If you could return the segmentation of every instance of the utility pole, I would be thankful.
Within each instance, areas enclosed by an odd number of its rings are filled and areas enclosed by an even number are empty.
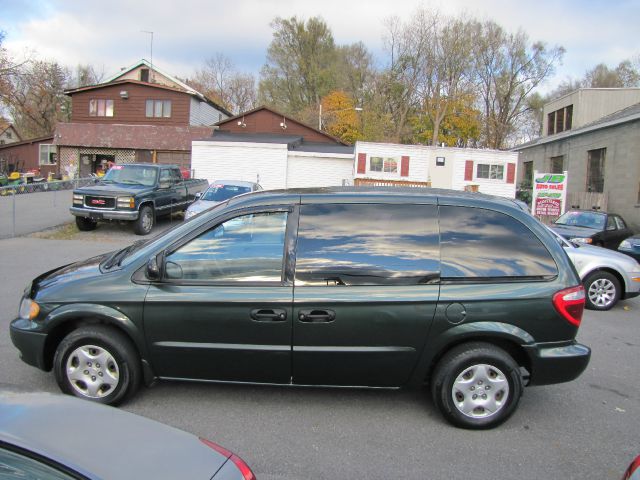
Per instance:
[[[150,71],[151,69],[150,76],[150,83],[153,83],[154,70],[153,69],[153,39],[154,33],[153,31],[149,31],[141,30],[141,34],[142,33],[150,34]]]

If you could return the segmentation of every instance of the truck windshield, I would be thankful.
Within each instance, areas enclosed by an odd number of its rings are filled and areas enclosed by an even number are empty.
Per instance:
[[[220,202],[241,194],[246,193],[251,191],[251,187],[246,186],[215,184],[208,188],[202,197],[202,200]]]
[[[113,165],[102,180],[108,183],[117,183],[133,185],[154,186],[157,180],[157,175],[158,169],[154,167],[150,167],[139,165]]]

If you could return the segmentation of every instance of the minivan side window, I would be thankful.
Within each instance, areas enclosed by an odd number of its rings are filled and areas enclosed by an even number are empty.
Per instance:
[[[295,280],[296,285],[332,286],[373,285],[412,285],[439,281],[439,259],[437,209],[435,205],[357,204],[301,205],[297,244]]]
[[[509,215],[487,209],[451,206],[440,206],[440,219],[442,278],[461,279],[490,278],[527,278],[544,279],[556,276],[558,272],[555,262],[546,248],[527,226]]]
[[[193,239],[166,256],[165,275],[166,280],[226,282],[282,282],[284,242],[287,218],[287,212],[262,212],[239,216],[226,221]]]

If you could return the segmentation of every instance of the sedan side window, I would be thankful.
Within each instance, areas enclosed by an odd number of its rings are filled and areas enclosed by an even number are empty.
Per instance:
[[[609,230],[616,230],[616,224],[613,216],[608,216],[607,221],[606,229]]]
[[[75,478],[37,460],[11,451],[0,448],[0,478],[12,478],[30,480],[67,480]]]
[[[263,212],[235,217],[207,231],[168,255],[165,264],[165,278],[169,280],[226,282],[278,282],[282,281],[284,243],[287,219],[287,212]]]

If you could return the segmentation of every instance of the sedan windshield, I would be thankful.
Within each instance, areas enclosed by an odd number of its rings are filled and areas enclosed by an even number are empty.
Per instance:
[[[220,202],[241,194],[250,192],[251,188],[247,186],[229,185],[225,185],[218,184],[210,186],[201,198],[202,200]]]
[[[570,211],[564,214],[553,223],[559,225],[563,225],[581,227],[603,230],[605,225],[606,219],[605,214],[596,212]]]
[[[154,167],[150,167],[134,165],[114,165],[103,178],[103,181],[109,183],[117,183],[133,185],[153,186],[156,184],[156,180],[158,169]]]

